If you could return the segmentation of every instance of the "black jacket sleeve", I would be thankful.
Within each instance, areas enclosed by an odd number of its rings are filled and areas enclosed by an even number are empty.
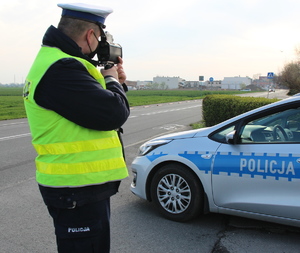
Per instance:
[[[92,129],[106,131],[116,129],[122,126],[128,118],[130,111],[128,102],[124,91],[121,85],[117,82],[109,82],[106,90],[90,75],[82,64],[73,58],[66,58],[58,61],[49,68],[37,86],[34,98],[37,104],[42,107],[54,111],[69,120],[81,126]]]

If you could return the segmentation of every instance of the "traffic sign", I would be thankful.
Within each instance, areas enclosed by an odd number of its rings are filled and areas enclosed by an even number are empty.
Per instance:
[[[274,77],[274,73],[272,72],[268,72],[267,77],[269,79],[273,79]]]
[[[211,76],[209,79],[209,82],[213,82],[214,80],[213,76],[212,78]]]

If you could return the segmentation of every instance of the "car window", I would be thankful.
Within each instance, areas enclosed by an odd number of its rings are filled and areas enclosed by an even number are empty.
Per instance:
[[[300,112],[297,113],[292,115],[291,114],[288,118],[287,116],[287,127],[292,131],[296,131],[296,133],[299,129],[300,131],[300,125],[299,127],[300,119]]]
[[[274,113],[267,116],[257,118],[248,122],[242,127],[240,132],[239,143],[271,143],[294,142],[300,142],[300,110],[297,108],[293,108]]]
[[[258,125],[263,125],[274,126],[278,124],[282,125],[282,113],[284,112],[278,112],[270,115],[259,118],[251,121],[249,124]]]

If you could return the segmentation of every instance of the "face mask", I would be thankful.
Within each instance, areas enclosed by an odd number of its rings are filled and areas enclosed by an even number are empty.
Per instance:
[[[95,50],[96,51],[92,51],[89,44],[88,43],[91,53],[88,54],[88,57],[92,59],[93,59],[97,52],[99,47],[99,43],[98,39],[95,34],[96,33],[93,33],[95,37],[98,42],[98,46],[97,47]]]
[[[99,47],[99,42],[98,45],[95,51],[93,51],[89,54],[88,55],[89,58],[93,59],[97,52]]]

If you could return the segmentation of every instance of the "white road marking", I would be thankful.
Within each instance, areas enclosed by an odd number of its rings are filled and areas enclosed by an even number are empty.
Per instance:
[[[147,116],[159,114],[163,113],[167,113],[175,111],[179,111],[193,108],[200,107],[203,105],[195,105],[193,106],[185,107],[176,109],[172,109],[166,110],[157,111],[146,113],[140,114],[139,116],[135,115],[136,116],[131,116],[128,118],[133,118],[141,116]]]
[[[14,136],[1,137],[0,140],[1,141],[12,139],[20,138],[29,136],[32,134],[30,133],[24,133],[26,134],[12,135]]]

